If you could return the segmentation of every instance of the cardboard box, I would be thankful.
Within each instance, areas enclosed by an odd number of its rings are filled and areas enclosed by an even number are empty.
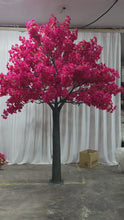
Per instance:
[[[98,165],[98,151],[93,150],[90,149],[80,152],[80,157],[79,166],[85,168],[90,168],[94,167]]]

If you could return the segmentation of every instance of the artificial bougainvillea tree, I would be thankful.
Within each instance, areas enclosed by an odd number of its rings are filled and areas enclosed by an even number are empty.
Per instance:
[[[85,40],[75,43],[78,36],[78,32],[76,28],[73,32],[69,29],[70,23],[70,19],[69,15],[61,25],[53,14],[46,25],[39,26],[34,19],[26,23],[27,31],[28,29],[29,39],[19,36],[20,44],[13,45],[9,52],[10,56],[7,66],[8,73],[5,76],[2,72],[0,75],[0,92],[1,96],[9,95],[7,102],[7,108],[3,113],[3,118],[7,118],[9,114],[20,112],[24,105],[29,102],[46,103],[49,105],[53,113],[53,152],[52,175],[52,182],[57,183],[61,182],[61,170],[60,147],[60,136],[59,121],[60,111],[65,103],[79,104],[85,103],[89,106],[93,105],[98,108],[112,113],[116,106],[113,106],[112,100],[112,96],[122,91],[115,82],[116,77],[119,78],[118,71],[108,67],[105,64],[98,62],[102,51],[102,47],[98,45],[96,37],[87,42]]]

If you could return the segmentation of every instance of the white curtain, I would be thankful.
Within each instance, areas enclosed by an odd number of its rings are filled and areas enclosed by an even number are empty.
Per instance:
[[[101,111],[93,107],[90,108],[84,104],[79,107],[68,104],[64,106],[61,112],[60,124],[61,138],[61,153],[62,163],[74,163],[79,161],[79,152],[88,148],[98,150],[99,152],[99,162],[111,164],[116,164],[115,155],[115,151],[117,147],[120,147],[121,137],[121,128],[120,95],[115,96],[112,101],[118,106],[117,110],[112,114]],[[6,158],[10,164],[21,164],[25,163],[40,164],[46,164],[51,163],[52,159],[52,112],[47,104],[26,104],[21,113],[10,115],[6,121],[0,117],[0,152],[5,154]],[[117,69],[120,73],[121,57],[120,33],[95,33],[79,31],[78,41],[85,39],[88,40],[95,36],[96,36],[100,45],[103,46],[103,51],[101,57],[101,61],[107,64],[108,66]],[[4,31],[0,30],[0,72],[7,73],[6,66],[9,57],[8,50],[11,48],[12,44],[19,43],[18,39],[19,35],[27,35],[27,32],[22,33],[18,31]],[[7,97],[2,97],[0,100],[0,115],[6,106],[5,102]],[[118,84],[120,83],[118,79]]]

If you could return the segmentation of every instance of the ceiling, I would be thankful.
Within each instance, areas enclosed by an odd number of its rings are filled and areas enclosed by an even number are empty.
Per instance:
[[[13,27],[25,26],[25,22],[34,18],[39,25],[43,24],[48,22],[50,16],[53,14],[57,17],[60,22],[63,22],[67,14],[71,17],[71,26],[81,28],[101,28],[124,29],[124,0],[0,0],[0,26],[15,26]],[[124,34],[122,34],[122,44],[124,48]],[[124,62],[124,53],[122,49],[122,57]],[[113,6],[106,14],[106,12],[113,4]],[[91,23],[91,25],[87,25]],[[99,19],[97,18],[102,17]],[[113,3],[116,2],[116,4]]]
[[[25,22],[33,18],[40,24],[46,23],[51,15],[52,14],[54,14],[58,19],[61,23],[64,20],[66,15],[68,15],[72,18],[71,23],[72,26],[76,26],[80,27],[84,26],[93,21],[107,10],[115,1],[116,0],[0,0],[0,26],[19,25],[20,25],[24,26]],[[96,22],[90,26],[88,27],[91,28],[124,28],[124,0],[118,0],[117,2],[109,12]]]

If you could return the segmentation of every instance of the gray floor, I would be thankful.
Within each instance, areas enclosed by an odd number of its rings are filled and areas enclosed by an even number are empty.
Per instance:
[[[119,172],[117,166],[108,166],[100,165],[94,168],[90,169],[79,168],[76,164],[66,165],[62,165],[62,175],[64,180],[64,184],[60,185],[54,185],[48,183],[51,176],[51,165],[25,165],[5,165],[0,172],[0,219],[5,220],[75,220],[119,220],[124,219],[124,174]]]

